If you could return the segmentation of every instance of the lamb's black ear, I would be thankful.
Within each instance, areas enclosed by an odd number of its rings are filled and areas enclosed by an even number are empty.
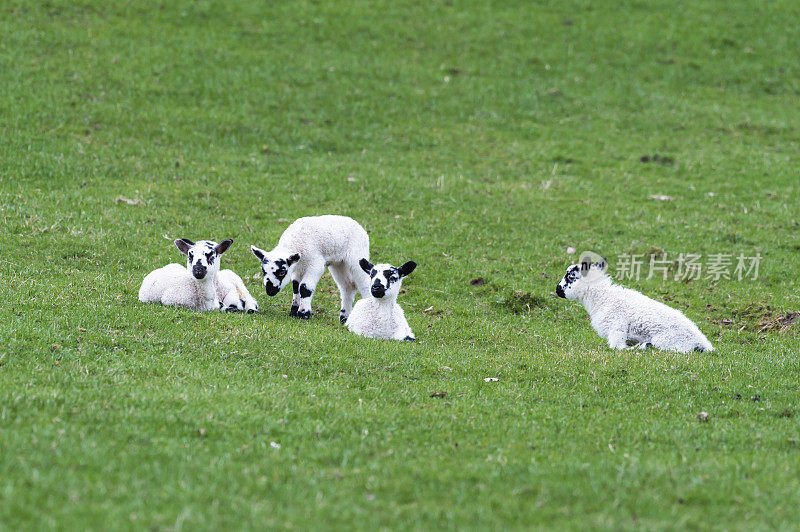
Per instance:
[[[301,255],[300,253],[294,253],[288,257],[287,262],[288,265],[292,265],[300,259]]]
[[[581,276],[586,276],[590,270],[591,264],[589,260],[582,260],[580,266],[580,270]]]
[[[367,259],[363,258],[359,260],[359,264],[363,271],[364,271],[368,274],[371,274],[370,273],[373,268],[373,264],[368,261]]]
[[[225,252],[230,246],[233,242],[233,240],[231,239],[226,239],[217,245],[215,249],[217,253],[217,254],[221,254]]]
[[[265,251],[260,249],[253,245],[251,245],[251,250],[255,257],[259,259],[259,261],[263,261],[265,258]]]
[[[404,277],[408,275],[413,272],[417,265],[414,261],[408,261],[399,268],[398,271],[400,277]]]
[[[192,241],[187,239],[177,239],[173,242],[183,254],[188,254],[188,250],[196,244]]]

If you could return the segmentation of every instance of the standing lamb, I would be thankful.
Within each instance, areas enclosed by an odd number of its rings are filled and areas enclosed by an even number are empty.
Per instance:
[[[580,265],[573,265],[568,268],[565,276],[555,289],[559,297],[582,302],[590,316],[592,326],[598,334],[607,339],[610,348],[624,349],[629,343],[642,350],[650,346],[665,350],[672,350],[684,353],[694,351],[702,352],[713,351],[713,347],[695,324],[679,311],[645,296],[639,292],[614,284],[605,271],[606,265],[605,261],[596,262],[582,261]]]
[[[327,266],[340,292],[341,298],[340,321],[344,323],[352,311],[356,288],[364,296],[368,292],[369,278],[359,267],[358,262],[361,257],[369,257],[369,238],[365,230],[354,220],[348,217],[332,215],[298,218],[283,233],[276,247],[269,252],[251,245],[252,253],[260,260],[265,290],[269,296],[274,296],[291,280],[293,295],[290,316],[308,320],[311,316],[311,302],[314,291]]]
[[[219,269],[219,258],[230,246],[234,240],[228,239],[220,243],[205,240],[195,243],[187,239],[180,239],[173,241],[179,250],[187,255],[187,266],[174,263],[153,271],[145,277],[139,291],[139,300],[143,302],[157,302],[166,305],[181,306],[200,311],[219,309],[227,311],[245,311],[249,313],[258,311],[257,302],[250,294],[240,277],[232,271]]]
[[[365,297],[357,302],[347,322],[347,326],[353,333],[371,338],[415,341],[414,335],[405,317],[402,308],[395,302],[399,293],[403,278],[411,273],[417,266],[415,262],[409,261],[397,268],[389,264],[381,264],[373,265],[366,259],[361,259],[359,263],[363,271],[369,274],[371,283],[370,292],[372,297]]]

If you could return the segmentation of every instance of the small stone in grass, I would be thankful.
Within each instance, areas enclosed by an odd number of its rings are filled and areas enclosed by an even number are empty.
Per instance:
[[[659,201],[673,201],[674,199],[673,197],[665,195],[659,194],[649,195],[649,199],[651,199]]]
[[[697,417],[700,422],[708,422],[709,418],[709,414],[706,412],[700,412]]]
[[[198,433],[201,437],[205,437],[207,433],[206,429],[204,428],[200,428],[198,429]]]
[[[485,380],[483,381],[488,382],[494,382],[499,381],[499,379],[494,377],[488,377],[483,379]]]
[[[566,252],[567,254],[572,255],[576,253],[577,251],[575,247],[569,246],[568,248],[567,246]]]

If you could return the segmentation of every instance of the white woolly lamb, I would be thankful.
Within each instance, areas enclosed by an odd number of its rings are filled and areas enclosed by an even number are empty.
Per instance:
[[[283,233],[276,247],[269,252],[251,245],[252,253],[260,260],[266,294],[273,297],[291,280],[293,295],[290,315],[303,319],[311,318],[311,302],[315,288],[327,266],[340,292],[341,300],[340,321],[344,323],[352,310],[356,288],[363,296],[368,292],[369,278],[360,268],[358,262],[360,258],[369,257],[369,238],[365,230],[354,220],[348,217],[333,215],[297,218]]]
[[[202,241],[195,243],[187,239],[179,239],[174,241],[179,250],[187,255],[187,266],[173,263],[153,271],[145,277],[139,291],[139,300],[143,302],[155,302],[167,305],[181,306],[200,311],[219,309],[227,311],[237,311],[256,312],[258,307],[240,277],[231,270],[219,270],[219,256],[226,251],[233,241],[229,239],[218,244],[211,241]]]
[[[415,341],[414,335],[405,317],[402,308],[395,302],[399,293],[403,278],[411,273],[416,267],[416,262],[410,261],[397,268],[389,264],[381,264],[373,265],[366,259],[360,259],[360,267],[370,275],[370,291],[371,297],[366,297],[358,301],[346,323],[347,327],[354,333],[365,337],[396,340]]]
[[[581,302],[589,313],[592,326],[598,334],[607,339],[610,348],[623,349],[629,344],[641,350],[649,347],[686,353],[693,351],[704,352],[713,351],[712,345],[695,324],[679,311],[645,296],[639,292],[614,284],[605,271],[605,261],[593,263],[582,261],[580,265],[573,265],[568,268],[565,276],[556,288],[556,294],[560,297]]]

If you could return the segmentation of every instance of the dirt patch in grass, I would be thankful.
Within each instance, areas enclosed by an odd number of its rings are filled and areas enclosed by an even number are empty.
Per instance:
[[[732,326],[742,330],[747,330],[762,333],[785,333],[796,323],[800,323],[800,311],[793,311],[784,313],[776,311],[770,306],[762,302],[754,302],[732,311],[732,317],[728,318],[722,318],[716,322],[724,326]]]
[[[800,312],[790,312],[780,316],[774,316],[764,317],[759,324],[760,325],[759,332],[784,332],[797,321],[800,321]]]
[[[757,325],[764,319],[772,316],[772,308],[768,305],[762,302],[752,302],[740,308],[734,309],[732,313],[735,320],[740,326],[745,324],[749,328],[757,328]]]
[[[516,314],[520,314],[529,313],[535,309],[545,309],[550,307],[550,303],[549,299],[543,296],[523,291],[516,290],[509,293],[504,299],[499,302],[501,306]]]
[[[655,163],[660,164],[666,166],[672,166],[676,163],[673,157],[658,154],[657,153],[651,155],[647,154],[640,156],[640,162],[645,163]]]

